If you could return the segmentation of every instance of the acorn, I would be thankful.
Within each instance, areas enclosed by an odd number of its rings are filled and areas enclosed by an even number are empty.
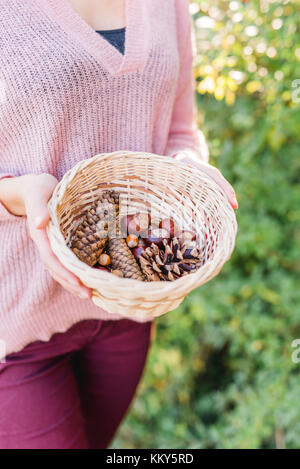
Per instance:
[[[138,246],[138,241],[139,241],[138,237],[134,234],[129,234],[126,239],[126,242],[129,248],[134,248]]]
[[[102,266],[106,266],[110,265],[111,261],[110,256],[107,254],[104,253],[100,255],[99,260],[99,264]]]
[[[169,232],[169,236],[170,238],[174,238],[176,230],[177,232],[178,230],[178,228],[173,220],[169,218],[164,218],[166,219],[161,220],[159,224],[159,228],[161,228],[165,229]]]
[[[122,271],[118,269],[115,269],[111,271],[111,273],[121,278],[123,277],[123,273]]]
[[[169,238],[169,233],[166,229],[162,228],[153,228],[151,227],[148,232],[147,237],[144,238],[146,244],[150,246],[152,243],[158,246],[162,246],[163,239]]]

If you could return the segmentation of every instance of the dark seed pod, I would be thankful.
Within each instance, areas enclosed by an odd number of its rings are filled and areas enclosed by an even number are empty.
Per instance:
[[[147,237],[145,238],[144,239],[147,245],[149,245],[154,244],[158,246],[162,245],[163,240],[167,238],[168,238],[168,234],[167,230],[163,229],[164,228],[159,229],[155,228],[157,229],[151,229],[149,232]]]

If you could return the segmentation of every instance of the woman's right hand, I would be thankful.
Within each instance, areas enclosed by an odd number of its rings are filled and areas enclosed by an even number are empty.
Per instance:
[[[20,215],[26,214],[30,235],[38,250],[44,264],[51,276],[67,290],[71,293],[83,299],[91,298],[92,290],[81,284],[80,279],[64,267],[52,250],[46,230],[50,215],[48,211],[47,204],[58,181],[55,177],[46,173],[39,175],[31,174],[13,178],[8,178],[7,185],[11,183],[11,189],[14,193],[14,200],[17,200],[15,214]]]

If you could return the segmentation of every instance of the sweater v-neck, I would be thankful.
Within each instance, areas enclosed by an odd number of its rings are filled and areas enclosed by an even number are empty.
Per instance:
[[[91,27],[72,6],[69,0],[45,0],[45,3],[48,7],[48,12],[53,18],[74,40],[79,41],[85,49],[113,75],[117,75],[137,71],[142,71],[147,61],[149,45],[149,40],[147,23],[146,4],[145,0],[126,0],[126,20],[125,43],[125,50],[124,55]]]

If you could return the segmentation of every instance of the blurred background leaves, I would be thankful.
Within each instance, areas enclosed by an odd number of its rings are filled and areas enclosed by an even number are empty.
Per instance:
[[[156,320],[157,332],[138,395],[113,444],[113,448],[300,448],[300,365],[291,361],[291,342],[300,336],[300,184],[299,144],[300,140],[300,43],[299,39],[300,5],[298,1],[250,0],[200,0],[191,2],[190,11],[193,16],[196,43],[195,68],[199,127],[204,131],[210,148],[210,162],[219,168],[236,189],[239,205],[237,213],[239,230],[235,252],[218,277],[192,293],[177,310]]]

